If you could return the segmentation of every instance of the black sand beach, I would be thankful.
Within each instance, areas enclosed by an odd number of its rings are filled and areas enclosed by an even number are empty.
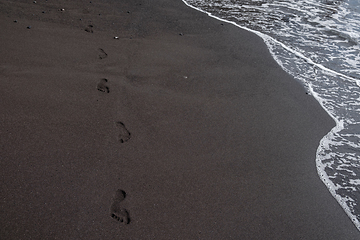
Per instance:
[[[355,239],[360,239],[360,234],[318,177],[315,166],[315,155],[319,140],[335,125],[332,120],[300,84],[282,70],[272,58],[261,38],[251,33],[213,19],[188,7],[181,0],[107,0],[85,1],[56,0],[22,1],[0,0],[1,46],[0,72],[1,196],[0,239]]]

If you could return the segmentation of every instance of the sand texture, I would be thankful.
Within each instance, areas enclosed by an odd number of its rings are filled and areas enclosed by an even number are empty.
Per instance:
[[[45,0],[30,1],[26,0],[0,0],[0,96],[0,173],[2,184],[0,195],[0,239],[327,239],[360,239],[359,233],[318,177],[315,166],[315,153],[320,140],[335,124],[302,86],[282,70],[272,58],[262,40],[253,34],[218,21],[188,7],[181,0],[97,0],[93,1]]]

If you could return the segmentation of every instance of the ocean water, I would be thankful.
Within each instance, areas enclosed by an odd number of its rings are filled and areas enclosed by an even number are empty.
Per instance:
[[[220,20],[232,23],[255,33],[263,38],[275,60],[289,73],[304,84],[310,94],[314,96],[321,105],[336,122],[336,126],[320,141],[316,157],[316,165],[319,176],[334,197],[343,208],[358,229],[360,230],[360,0],[234,0],[183,0],[185,4]]]

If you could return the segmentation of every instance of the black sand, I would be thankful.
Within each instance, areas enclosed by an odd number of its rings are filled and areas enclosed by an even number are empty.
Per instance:
[[[315,152],[321,138],[335,125],[311,96],[307,95],[301,85],[284,72],[271,57],[263,41],[253,34],[210,18],[188,7],[179,0],[68,1],[64,0],[18,1],[0,0],[1,46],[0,72],[1,196],[0,239],[355,239],[360,239],[360,234],[317,176],[315,165]]]

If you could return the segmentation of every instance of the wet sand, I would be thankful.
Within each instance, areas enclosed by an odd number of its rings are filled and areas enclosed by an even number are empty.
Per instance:
[[[320,140],[335,124],[304,88],[281,69],[272,58],[262,40],[253,34],[213,19],[188,7],[179,0],[69,1],[18,1],[0,0],[1,45],[0,76],[1,192],[0,239],[360,239],[360,234],[317,176],[315,165],[315,153]]]

